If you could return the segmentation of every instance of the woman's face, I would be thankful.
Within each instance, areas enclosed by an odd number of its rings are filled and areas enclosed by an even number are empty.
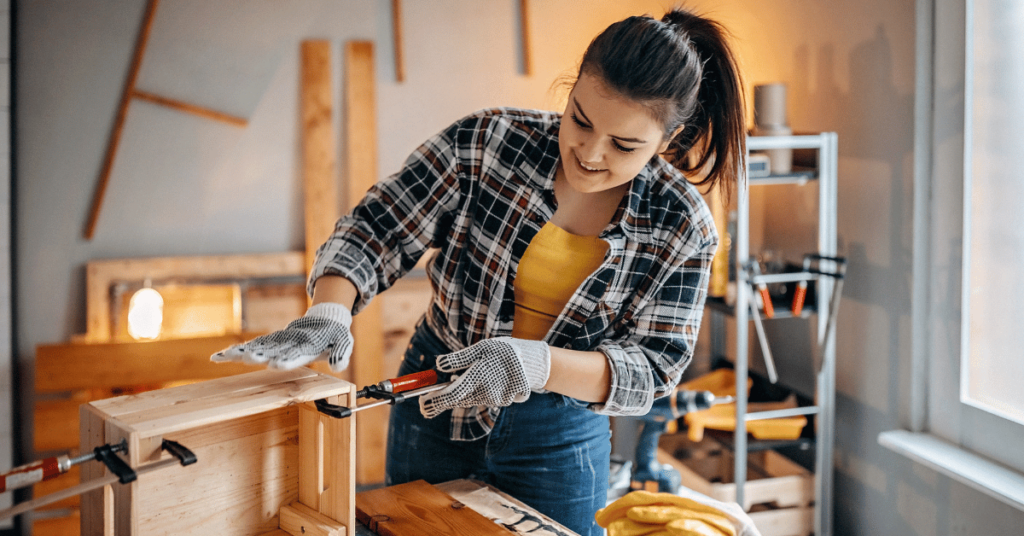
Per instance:
[[[642,105],[609,91],[598,77],[583,73],[579,78],[570,94],[559,131],[559,146],[562,170],[567,183],[575,190],[584,193],[597,193],[628,184],[654,155],[665,151],[669,142],[664,139],[663,127]]]

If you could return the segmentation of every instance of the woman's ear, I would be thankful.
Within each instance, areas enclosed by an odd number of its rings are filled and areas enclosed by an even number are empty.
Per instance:
[[[679,125],[662,143],[659,147],[657,154],[661,154],[665,152],[673,139],[681,133],[685,126],[686,125]]]

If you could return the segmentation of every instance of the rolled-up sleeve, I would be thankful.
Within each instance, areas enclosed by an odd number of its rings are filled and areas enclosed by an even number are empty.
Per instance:
[[[343,276],[353,282],[359,292],[352,313],[359,313],[373,297],[387,289],[399,278],[413,268],[423,254],[443,239],[446,216],[458,202],[461,167],[456,142],[459,127],[458,122],[424,143],[408,158],[399,172],[373,185],[364,197],[351,212],[339,219],[331,236],[318,250],[307,284],[307,291],[311,295],[318,278],[327,275]]]
[[[603,341],[597,349],[606,355],[611,371],[611,386],[608,399],[602,404],[591,404],[590,409],[600,414],[629,416],[646,414],[650,410],[655,399],[671,392],[679,382],[685,369],[691,362],[706,300],[711,262],[718,245],[717,235],[711,227],[710,232],[696,233],[690,237],[702,239],[697,244],[683,247],[675,258],[664,270],[658,289],[653,298],[636,311],[634,318],[635,327],[622,337]]]

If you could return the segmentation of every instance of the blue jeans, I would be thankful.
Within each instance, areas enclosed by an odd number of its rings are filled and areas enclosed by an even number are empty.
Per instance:
[[[415,399],[391,407],[386,464],[386,485],[394,485],[421,479],[434,484],[462,478],[473,478],[487,483],[525,503],[583,536],[600,535],[604,532],[594,521],[594,513],[606,503],[611,451],[609,419],[586,410],[586,403],[555,393],[533,393],[527,401],[503,408],[490,434],[476,441],[451,441],[450,436],[450,411],[431,419],[423,418]],[[450,352],[422,321],[410,342],[399,371],[402,375],[433,368],[436,356]]]

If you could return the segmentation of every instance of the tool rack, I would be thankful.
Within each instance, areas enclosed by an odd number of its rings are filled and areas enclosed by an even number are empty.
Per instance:
[[[846,261],[837,257],[837,134],[828,132],[810,135],[772,136],[751,136],[747,138],[747,151],[765,151],[775,149],[811,150],[815,155],[813,168],[795,169],[791,174],[741,179],[737,188],[736,227],[731,246],[735,252],[736,284],[735,301],[728,306],[721,300],[709,300],[709,315],[711,355],[734,362],[736,377],[736,424],[731,447],[734,452],[733,480],[738,504],[745,504],[744,488],[747,484],[747,453],[763,446],[748,444],[747,421],[800,415],[813,416],[816,430],[812,441],[815,449],[814,472],[814,535],[830,536],[832,532],[832,511],[835,378],[835,317]],[[773,322],[755,306],[757,284],[812,281],[816,286],[815,298],[796,316],[784,307],[776,310],[773,318],[801,318],[816,323],[817,343],[813,355],[806,356],[816,369],[812,404],[791,409],[766,412],[748,412],[747,380],[750,375],[751,339],[750,323],[756,328],[769,378],[774,382],[775,370],[761,324]],[[750,268],[758,262],[750,254],[751,189],[783,184],[804,185],[814,182],[818,185],[817,214],[817,250],[812,257],[820,269],[780,274],[760,274]],[[726,322],[731,317],[735,322],[734,356],[727,355]]]

